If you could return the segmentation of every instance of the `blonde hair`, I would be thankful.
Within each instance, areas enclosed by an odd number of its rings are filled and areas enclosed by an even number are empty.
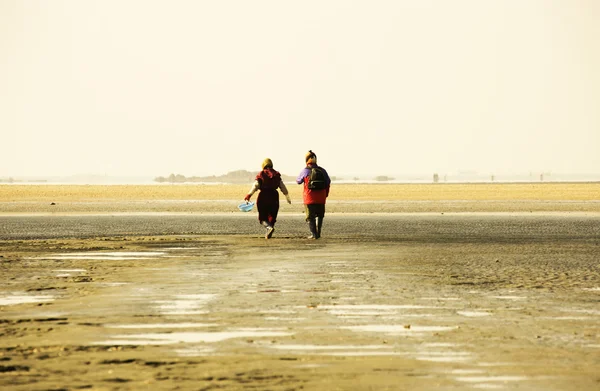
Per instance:
[[[273,168],[273,163],[271,159],[269,158],[267,158],[263,160],[262,165],[262,169],[264,169],[268,167]]]

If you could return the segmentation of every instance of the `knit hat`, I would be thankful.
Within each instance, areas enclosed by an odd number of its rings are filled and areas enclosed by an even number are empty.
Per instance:
[[[317,164],[317,157],[315,153],[311,150],[309,150],[305,156],[305,160],[306,164]]]
[[[266,158],[262,163],[262,169],[264,169],[268,167],[273,168],[273,163],[271,159],[270,158]]]

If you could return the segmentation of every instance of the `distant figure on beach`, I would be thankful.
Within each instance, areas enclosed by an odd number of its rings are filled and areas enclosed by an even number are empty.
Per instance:
[[[280,173],[273,168],[273,163],[270,158],[266,158],[262,163],[262,171],[257,174],[256,179],[247,195],[243,199],[248,202],[252,196],[256,191],[260,191],[257,198],[258,217],[259,223],[266,228],[265,238],[270,240],[275,229],[274,226],[276,222],[279,208],[279,195],[278,188],[286,197],[288,204],[292,203],[286,187],[281,178]]]
[[[300,173],[297,178],[297,184],[304,184],[303,196],[306,218],[311,234],[308,239],[320,239],[325,211],[326,200],[329,194],[331,181],[327,171],[323,168],[317,165],[317,155],[310,149],[305,156],[306,167]]]

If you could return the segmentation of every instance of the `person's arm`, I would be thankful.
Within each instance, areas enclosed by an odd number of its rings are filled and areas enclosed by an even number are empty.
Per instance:
[[[322,170],[325,172],[326,180],[326,197],[330,196],[329,195],[330,190],[331,180],[326,170],[324,169]]]
[[[296,180],[296,183],[299,184],[304,184],[305,180],[304,180],[310,173],[309,169],[307,168],[306,168],[301,171]]]
[[[282,192],[285,196],[288,203],[289,204],[291,204],[291,199],[289,195],[288,189],[287,188],[283,182],[284,181],[281,181],[279,187],[280,188]]]
[[[258,180],[256,180],[253,184],[248,193],[245,197],[244,199],[245,201],[249,201],[251,197],[255,192],[259,190],[260,186],[260,184]]]

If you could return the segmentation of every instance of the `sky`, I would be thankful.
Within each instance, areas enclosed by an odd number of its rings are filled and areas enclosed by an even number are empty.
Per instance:
[[[497,175],[535,172],[600,173],[600,0],[309,0],[303,1],[101,0],[0,0],[0,176],[114,175],[119,176],[217,175],[240,169],[260,171],[262,159],[270,157],[278,171],[295,176],[304,166],[304,154],[311,148],[331,176],[474,172]]]

